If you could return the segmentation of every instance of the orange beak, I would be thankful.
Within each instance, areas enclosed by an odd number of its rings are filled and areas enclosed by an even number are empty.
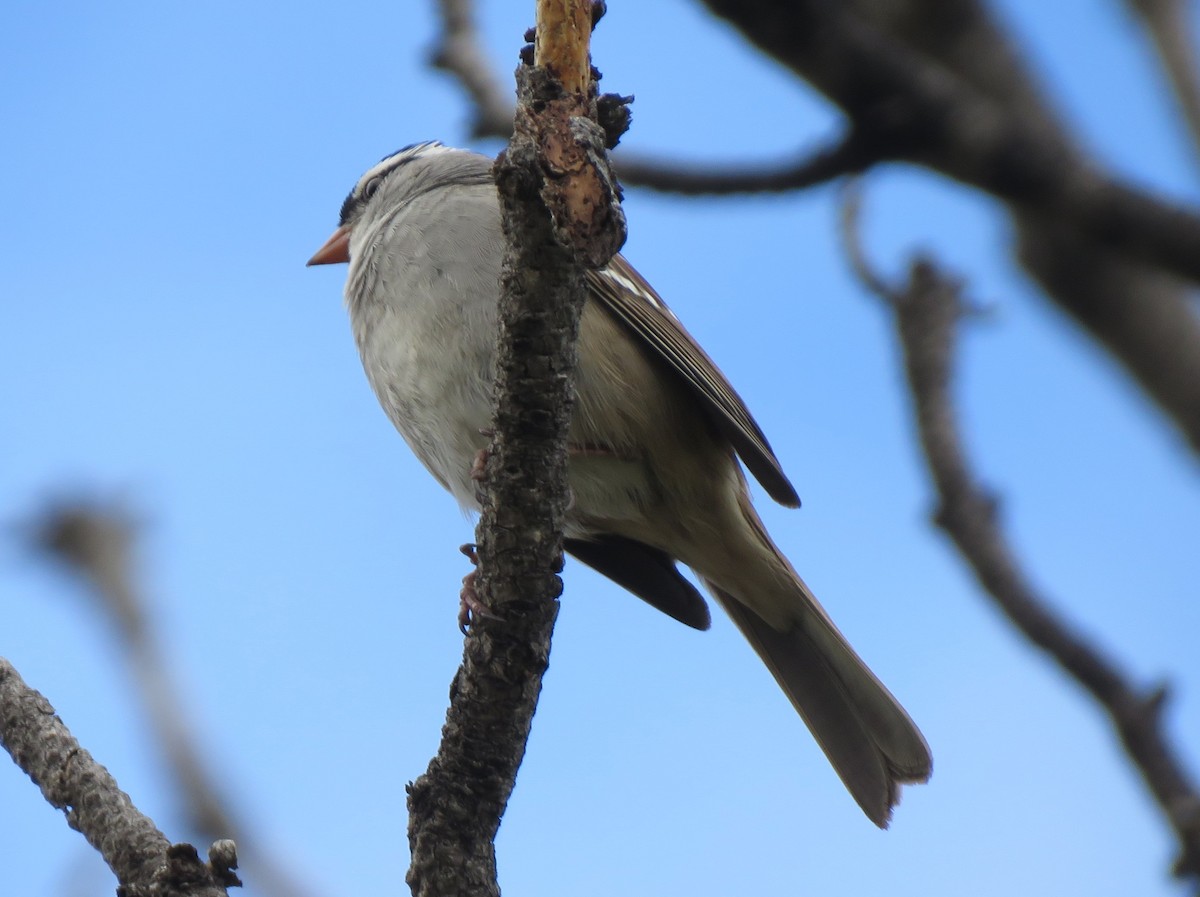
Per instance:
[[[307,262],[307,266],[322,265],[349,262],[350,227],[346,224],[336,229],[331,237],[327,240]]]

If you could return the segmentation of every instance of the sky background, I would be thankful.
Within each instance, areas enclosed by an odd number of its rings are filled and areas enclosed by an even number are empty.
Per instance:
[[[363,376],[340,301],[344,268],[304,269],[360,172],[397,147],[421,139],[465,142],[469,108],[457,85],[425,65],[436,27],[428,4],[12,3],[0,34],[2,148],[0,184],[0,652],[49,698],[76,735],[173,839],[190,838],[112,628],[72,579],[28,552],[19,526],[49,500],[80,494],[125,501],[145,522],[139,568],[169,667],[206,759],[254,830],[318,896],[405,893],[404,787],[433,756],[460,650],[456,595],[473,526],[422,469],[380,412]],[[936,758],[931,784],[906,790],[891,831],[881,834],[861,814],[764,668],[723,616],[707,634],[688,630],[571,562],[551,662],[528,753],[497,843],[501,885],[509,895],[606,894],[1175,895],[1172,839],[1096,708],[1003,622],[930,522],[931,490],[914,439],[888,316],[853,280],[836,237],[838,190],[828,187],[783,197],[689,201],[629,191],[626,251],[746,397],[805,502],[800,512],[778,508],[757,492],[766,524],[849,637],[924,729]],[[1003,499],[1003,520],[1035,583],[1145,685],[1167,676],[1175,686],[1167,723],[1193,769],[1200,767],[1199,490],[1195,457],[1110,361],[1044,302],[1007,260],[1011,232],[992,204],[919,171],[895,167],[869,177],[864,240],[880,270],[897,275],[914,249],[931,249],[994,312],[965,333],[957,391],[973,463]],[[595,40],[605,89],[637,95],[629,148],[698,160],[773,159],[829,139],[837,114],[690,2],[614,3]],[[1143,37],[1116,0],[1006,0],[996,4],[1059,108],[1097,156],[1133,181],[1196,201],[1198,167]],[[112,893],[112,876],[16,768],[0,766],[0,860],[6,893],[39,897]],[[488,49],[507,78],[534,4],[493,2],[483,10]]]

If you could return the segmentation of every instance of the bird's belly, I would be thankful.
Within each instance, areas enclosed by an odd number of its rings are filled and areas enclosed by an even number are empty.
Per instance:
[[[476,507],[475,486],[469,475],[476,454],[488,441],[481,431],[488,427],[491,415],[491,352],[474,348],[471,341],[463,338],[463,322],[416,315],[420,310],[409,306],[404,316],[386,312],[359,333],[359,346],[365,371],[382,408],[423,465],[465,507]]]
[[[437,315],[422,315],[417,303],[407,303],[403,316],[387,311],[358,332],[360,352],[370,383],[387,415],[421,462],[465,509],[478,510],[477,484],[470,476],[477,453],[491,441],[483,432],[491,425],[494,358],[491,342],[464,338],[465,332],[480,323],[457,318],[444,306]],[[598,391],[597,374],[585,361],[577,373],[578,398],[570,436],[569,481],[573,501],[567,516],[567,535],[579,537],[598,531],[624,531],[626,523],[643,518],[647,510],[661,499],[660,489],[639,446],[643,430],[659,412],[643,398],[627,403],[619,396]],[[629,407],[639,410],[631,419]]]

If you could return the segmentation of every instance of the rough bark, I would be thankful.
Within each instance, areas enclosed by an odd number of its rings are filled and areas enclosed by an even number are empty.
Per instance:
[[[137,574],[135,561],[141,529],[134,513],[117,501],[80,497],[52,502],[29,526],[31,546],[84,581],[90,596],[112,623],[156,741],[178,789],[180,806],[188,813],[187,829],[199,837],[231,845],[235,842],[258,891],[275,897],[306,897],[308,892],[288,866],[263,850],[233,806],[219,778],[212,770],[187,719],[187,706],[170,675],[170,667],[152,621],[151,604]]]
[[[604,153],[605,133],[596,123],[595,89],[589,76],[588,43],[593,13],[590,3],[558,0],[539,4],[539,27],[533,61],[518,68],[518,105],[513,138],[495,166],[508,248],[502,271],[494,433],[486,467],[478,541],[477,596],[495,616],[476,617],[465,643],[463,663],[454,679],[442,743],[427,772],[409,787],[411,866],[407,879],[414,895],[499,895],[493,842],[520,766],[548,659],[561,582],[563,520],[571,498],[565,477],[579,318],[585,298],[584,271],[605,264],[624,240],[624,221]]]
[[[0,657],[0,744],[39,787],[49,804],[66,813],[68,825],[80,832],[99,853],[119,880],[118,897],[227,897],[227,887],[240,884],[231,869],[236,868],[236,852],[231,841],[216,842],[210,852],[210,864],[201,861],[195,848],[188,844],[172,844],[150,819],[139,812],[106,769],[80,746],[44,696],[27,686],[14,668]]]

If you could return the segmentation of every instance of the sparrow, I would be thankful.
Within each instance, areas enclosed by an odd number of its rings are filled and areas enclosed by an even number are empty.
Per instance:
[[[775,501],[795,508],[800,500],[762,431],[733,387],[650,285],[620,254],[605,267],[587,273],[588,298],[580,322],[575,406],[569,436],[569,483],[574,499],[565,524],[565,551],[663,612],[696,630],[710,627],[706,599],[675,565],[690,568],[764,661],[867,817],[886,828],[902,784],[925,782],[933,764],[925,739],[903,708],[855,652],[769,535],[754,508],[738,459]],[[307,264],[349,263],[344,295],[354,337],[368,380],[388,417],[429,472],[467,509],[478,509],[472,469],[491,420],[500,274],[505,245],[490,158],[432,141],[410,145],[384,158],[362,175],[342,205],[338,228]]]

